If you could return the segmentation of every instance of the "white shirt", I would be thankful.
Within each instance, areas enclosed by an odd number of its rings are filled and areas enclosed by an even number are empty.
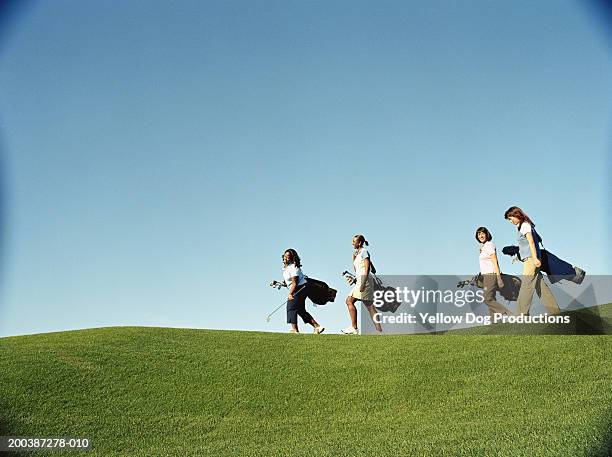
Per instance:
[[[519,230],[520,233],[526,236],[527,233],[531,233],[532,229],[532,227],[530,223],[525,221],[525,222],[522,223]]]
[[[290,289],[292,282],[292,278],[296,276],[299,278],[297,282],[298,288],[306,283],[306,280],[302,272],[301,268],[297,267],[292,263],[283,268],[283,277],[286,284]],[[296,291],[297,293],[297,288]]]
[[[492,260],[491,255],[496,253],[496,249],[495,245],[492,241],[488,241],[481,245],[479,257],[480,267],[480,272],[483,274],[488,274],[495,273],[494,265]]]
[[[362,277],[360,276],[365,276],[366,272],[365,259],[369,259],[370,256],[368,251],[365,248],[361,248],[355,257],[354,262],[354,266],[356,274],[358,280]]]

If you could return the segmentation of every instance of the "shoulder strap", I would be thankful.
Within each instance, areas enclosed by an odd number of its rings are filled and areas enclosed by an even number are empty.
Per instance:
[[[376,269],[372,261],[371,255],[368,250],[368,256],[370,263],[370,272],[374,274],[376,274]]]
[[[544,247],[542,238],[539,234],[535,229],[536,228],[532,226],[532,233],[535,234],[534,240],[537,244],[539,242],[542,246],[543,247]]]
[[[376,274],[376,269],[373,264],[371,259],[371,255],[368,256],[368,257],[370,261],[370,269],[371,273]],[[362,247],[359,251],[355,251],[353,255],[353,260],[354,260],[357,254],[361,252]]]
[[[536,243],[537,245],[538,242],[543,245],[544,247],[542,238],[536,230],[534,225],[532,223],[531,226],[531,231],[533,236],[534,234],[534,243]],[[524,222],[520,224],[518,228],[518,229],[520,233],[520,228]]]

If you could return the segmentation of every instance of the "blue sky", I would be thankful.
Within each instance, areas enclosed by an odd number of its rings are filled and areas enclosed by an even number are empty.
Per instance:
[[[0,139],[5,197],[0,336],[112,325],[144,325],[286,331],[282,313],[269,325],[264,318],[284,297],[266,284],[280,278],[281,254],[286,247],[297,248],[307,273],[339,289],[339,300],[314,314],[334,332],[348,323],[343,298],[348,291],[338,274],[351,266],[351,235],[364,232],[380,274],[474,274],[478,268],[475,227],[486,224],[499,247],[513,242],[516,230],[502,218],[506,207],[520,205],[533,217],[549,249],[592,273],[610,274],[610,182],[611,68],[609,36],[593,10],[572,1],[394,2],[350,1],[57,2],[29,2],[12,17],[0,48]],[[503,258],[502,270],[516,274],[520,268]]]

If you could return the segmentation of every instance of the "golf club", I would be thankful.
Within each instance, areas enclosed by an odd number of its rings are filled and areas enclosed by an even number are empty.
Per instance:
[[[267,322],[270,322],[272,315],[274,314],[289,301],[287,300],[286,300],[282,303],[269,314],[266,319]],[[275,281],[274,281],[269,285],[276,288],[277,287],[280,291],[280,286],[277,285],[282,283]],[[294,293],[295,294],[299,293],[300,291],[304,289],[306,285],[304,284],[301,288]],[[274,283],[278,283],[278,284],[274,284]],[[283,287],[287,287],[286,285]]]
[[[353,274],[345,270],[341,275],[343,276],[349,285],[354,285],[356,282],[356,276]]]
[[[287,286],[284,282],[280,282],[275,280],[269,284],[269,286],[278,289],[276,290],[280,290],[283,287],[287,287]]]

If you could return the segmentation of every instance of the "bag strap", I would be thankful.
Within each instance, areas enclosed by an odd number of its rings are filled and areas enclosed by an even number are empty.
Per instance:
[[[542,249],[545,249],[542,238],[536,230],[533,224],[529,224],[531,225],[531,229],[532,235],[534,239],[534,243],[535,243],[537,247],[538,242],[541,245]],[[520,225],[518,229],[520,232]],[[521,225],[522,227],[522,222]]]
[[[371,255],[370,254],[368,258],[370,261],[370,272],[374,274],[376,274],[376,269],[371,259]],[[360,252],[363,248],[363,246],[360,250],[360,251],[355,251],[353,255],[353,260],[354,260],[357,254],[357,252]]]
[[[542,249],[545,249],[542,238],[539,234],[532,225],[532,231],[535,235],[537,238],[537,242],[541,245]],[[536,238],[534,236],[534,242]]]

